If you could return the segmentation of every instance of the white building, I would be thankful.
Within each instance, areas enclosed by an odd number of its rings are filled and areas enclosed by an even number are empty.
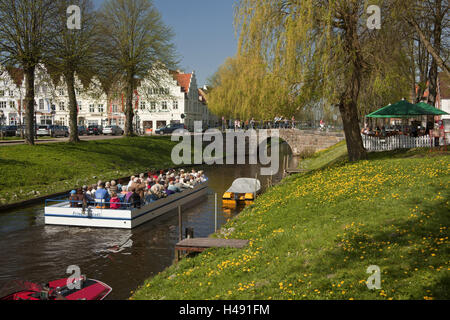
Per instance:
[[[150,132],[169,123],[184,123],[189,129],[193,129],[194,121],[202,121],[205,126],[214,126],[217,118],[210,113],[206,103],[206,94],[198,88],[195,73],[183,73],[179,71],[164,70],[159,72],[153,79],[145,79],[141,80],[134,96],[135,117],[135,125],[141,133]],[[91,82],[89,88],[84,88],[76,76],[75,83],[75,88],[78,106],[78,125],[117,125],[123,128],[125,123],[125,98],[120,89],[115,90],[107,96],[103,91],[99,80],[94,78]],[[62,78],[57,85],[53,84],[44,67],[40,66],[36,69],[35,94],[35,115],[37,124],[50,124],[69,125],[69,101],[67,88]],[[24,124],[25,113],[23,109],[25,93],[23,70],[18,69],[12,69],[8,72],[4,67],[0,72],[0,109],[5,115],[4,124],[11,125]]]

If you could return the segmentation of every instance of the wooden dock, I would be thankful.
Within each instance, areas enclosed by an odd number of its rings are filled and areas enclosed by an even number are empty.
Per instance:
[[[175,248],[176,258],[177,263],[180,259],[180,252],[184,251],[188,253],[191,252],[202,252],[209,248],[236,248],[241,249],[247,246],[249,242],[248,240],[228,239],[206,238],[191,238],[183,240],[176,244]]]
[[[306,169],[286,169],[285,172],[290,175],[291,174],[304,173],[310,171]]]

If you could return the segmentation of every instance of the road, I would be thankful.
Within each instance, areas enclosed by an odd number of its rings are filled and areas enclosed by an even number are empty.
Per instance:
[[[106,140],[117,139],[123,138],[123,136],[110,136],[101,135],[97,136],[80,136],[80,139],[84,141],[102,140]],[[51,138],[44,140],[35,140],[36,145],[37,144],[49,143],[68,142],[69,138],[62,137],[60,138]],[[0,146],[18,145],[25,144],[24,140],[0,140]]]

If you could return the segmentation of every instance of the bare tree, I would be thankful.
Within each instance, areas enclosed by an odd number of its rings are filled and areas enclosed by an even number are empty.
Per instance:
[[[78,107],[75,88],[75,74],[86,87],[93,76],[96,66],[101,63],[96,60],[96,56],[95,17],[96,17],[91,0],[58,0],[58,10],[59,14],[54,18],[54,24],[57,35],[48,42],[49,53],[45,62],[54,79],[60,79],[62,75],[66,85],[69,98],[70,126],[70,137],[69,141],[74,143],[80,141],[78,135]],[[79,14],[79,28],[70,28],[67,24],[67,9],[75,4],[80,10]]]
[[[24,69],[26,94],[25,98],[26,118],[26,132],[25,139],[27,144],[33,145],[35,132],[34,125],[34,98],[35,94],[34,90],[35,70],[45,54],[45,48],[48,42],[55,34],[50,22],[56,13],[56,1],[50,0],[0,0],[0,63],[10,66],[19,66]]]
[[[149,71],[155,68],[160,63],[170,67],[176,64],[175,60],[174,47],[171,41],[174,33],[162,21],[161,16],[150,0],[106,0],[100,10],[98,21],[99,38],[98,42],[100,46],[103,64],[99,73],[103,75],[102,79],[120,79],[125,85],[126,106],[125,111],[126,118],[125,129],[125,135],[129,136],[133,135],[133,95],[137,85],[137,80],[148,77]]]

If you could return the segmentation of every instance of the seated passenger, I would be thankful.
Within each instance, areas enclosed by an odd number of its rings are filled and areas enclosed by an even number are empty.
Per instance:
[[[117,193],[118,191],[118,187],[116,181],[115,182],[114,180],[110,182],[110,185],[109,192],[112,197],[112,193]]]
[[[141,206],[141,197],[137,194],[135,189],[131,188],[131,194],[129,198],[128,199],[127,203],[131,205],[132,208],[140,208]]]
[[[117,193],[113,192],[111,195],[110,204],[110,208],[116,210],[116,209],[120,209],[121,205],[120,204],[121,201],[117,195]]]
[[[102,209],[106,208],[106,202],[108,202],[110,198],[110,197],[106,189],[105,188],[105,184],[102,182],[100,182],[97,190],[95,193],[95,199],[97,208],[101,208]]]
[[[69,202],[70,200],[70,207],[72,208],[76,208],[78,203],[78,198],[76,192],[76,190],[72,190],[70,193]]]
[[[150,188],[151,193],[159,199],[163,197],[162,191],[163,193],[163,186],[159,183],[158,179],[155,184]]]
[[[167,189],[167,190],[172,192],[175,193],[181,192],[180,188],[175,185],[174,181],[170,181],[169,185]]]

